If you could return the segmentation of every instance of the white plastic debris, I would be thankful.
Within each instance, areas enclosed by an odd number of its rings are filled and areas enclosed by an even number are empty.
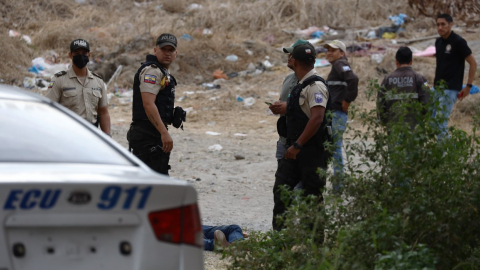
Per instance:
[[[248,97],[250,98],[245,98],[244,101],[244,106],[253,106],[251,105],[255,104],[255,99],[252,97]]]
[[[26,35],[22,35],[22,39],[28,44],[31,45],[32,43],[32,42],[30,37]]]
[[[182,92],[186,95],[191,95],[196,93],[193,91],[184,91],[186,92]]]
[[[246,137],[248,135],[240,133],[235,133],[234,136]]]
[[[20,35],[20,33],[16,31],[12,30],[9,30],[9,36],[12,37],[19,37]]]
[[[183,110],[187,113],[187,114],[193,111],[194,110],[193,107],[189,107]]]
[[[382,61],[384,57],[384,55],[382,54],[374,54],[371,56],[371,60],[372,64],[380,64]]]
[[[231,55],[229,55],[224,59],[231,62],[235,62],[238,61],[238,56],[233,54]]]
[[[194,3],[193,3],[187,7],[187,10],[190,11],[202,9],[203,7],[202,5]]]
[[[271,64],[268,60],[264,60],[266,61],[262,61],[264,62],[262,63],[266,69],[269,69],[273,67],[275,65]]]
[[[252,51],[247,49],[246,51],[248,55],[252,56],[253,54],[253,52]]]
[[[219,133],[211,131],[207,131],[206,134],[208,135],[217,136],[222,134],[220,133]]]
[[[213,33],[214,32],[210,29],[207,28],[203,29],[203,30],[202,34],[208,36],[212,35]]]
[[[208,147],[209,152],[210,151],[220,151],[224,148],[219,144],[215,144]]]

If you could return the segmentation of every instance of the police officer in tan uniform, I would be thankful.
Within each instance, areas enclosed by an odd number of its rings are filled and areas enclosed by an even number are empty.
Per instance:
[[[299,82],[292,90],[287,102],[286,119],[286,134],[279,134],[286,138],[286,144],[287,150],[284,157],[279,161],[279,165],[275,175],[276,179],[273,190],[274,196],[274,204],[272,225],[274,230],[281,230],[284,226],[278,223],[277,217],[285,212],[286,206],[281,199],[280,186],[285,186],[291,190],[299,183],[303,184],[304,196],[313,195],[322,198],[321,190],[325,184],[325,179],[317,174],[317,168],[327,169],[328,152],[325,150],[324,143],[330,139],[327,126],[329,124],[326,115],[326,110],[330,108],[328,87],[325,80],[319,76],[314,68],[315,58],[315,49],[311,43],[296,45],[292,53],[292,65]]]
[[[108,110],[108,101],[107,97],[106,86],[102,78],[98,75],[90,71],[86,66],[89,61],[90,53],[89,43],[83,39],[77,39],[71,42],[69,56],[73,64],[68,70],[57,73],[54,77],[48,88],[47,97],[54,101],[59,103],[71,110],[91,123],[98,126],[97,115],[100,119],[100,126],[103,132],[110,136],[110,118]]]
[[[177,40],[175,36],[168,33],[164,33],[158,37],[152,54],[146,55],[146,61],[142,63],[134,78],[133,92],[132,123],[127,135],[127,139],[129,142],[129,147],[133,154],[146,163],[149,167],[158,172],[167,175],[170,168],[169,162],[170,154],[173,148],[173,141],[168,131],[169,124],[179,128],[185,120],[186,113],[179,107],[174,107],[176,79],[169,72],[170,65],[175,61],[177,54]]]

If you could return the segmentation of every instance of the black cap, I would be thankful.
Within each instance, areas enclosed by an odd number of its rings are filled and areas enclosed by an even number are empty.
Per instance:
[[[70,52],[72,52],[78,49],[82,48],[83,49],[87,49],[85,50],[90,51],[89,44],[86,40],[82,39],[76,39],[72,41],[70,45]]]
[[[170,45],[174,47],[176,50],[177,46],[177,39],[174,35],[166,33],[164,33],[157,38],[156,45],[160,46],[160,48],[165,46]]]
[[[305,44],[297,45],[294,49],[292,53],[293,58],[300,61],[305,62],[310,62],[315,60],[316,56],[316,52],[314,47],[311,43],[307,43]]]

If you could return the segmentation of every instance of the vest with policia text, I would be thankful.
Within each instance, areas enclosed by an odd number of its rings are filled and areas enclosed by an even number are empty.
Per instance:
[[[320,81],[326,85],[328,92],[330,92],[326,81],[319,76],[313,75],[305,80],[302,84],[299,84],[293,89],[287,102],[286,124],[287,128],[287,141],[291,143],[295,142],[298,139],[305,129],[309,120],[308,116],[301,109],[299,102],[301,91],[307,86],[312,84],[317,81]],[[331,135],[327,129],[327,125],[331,127],[331,121],[327,116],[327,112],[331,110],[331,103],[330,98],[328,98],[323,120],[320,127],[317,132],[305,145],[315,143],[319,146],[323,146],[324,141],[332,141]]]
[[[167,70],[161,66],[157,60],[156,56],[152,55],[147,55],[146,62],[143,62],[141,66],[138,70],[134,77],[133,94],[133,104],[132,119],[133,121],[144,120],[148,120],[145,110],[143,106],[143,102],[141,96],[140,85],[140,81],[139,77],[140,73],[145,67],[154,65],[153,66],[160,69],[165,76],[169,76],[169,84],[162,90],[158,93],[155,100],[155,104],[158,109],[161,118],[164,124],[171,124],[173,119],[174,108],[175,92],[175,87],[177,84],[175,79],[172,75],[168,74]]]

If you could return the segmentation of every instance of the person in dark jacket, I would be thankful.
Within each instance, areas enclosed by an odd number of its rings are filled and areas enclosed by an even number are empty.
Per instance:
[[[424,105],[428,103],[429,96],[428,93],[428,84],[426,79],[412,69],[412,51],[407,47],[400,47],[396,54],[396,63],[397,69],[393,72],[385,77],[381,85],[381,89],[378,93],[377,100],[377,111],[382,122],[387,128],[390,122],[397,121],[400,112],[394,110],[394,105],[399,102],[416,100]],[[412,129],[417,123],[413,115],[407,115],[402,118],[410,124]],[[426,111],[421,112],[425,115]]]
[[[343,174],[343,165],[344,165],[342,153],[343,141],[343,134],[346,128],[346,124],[348,119],[348,110],[350,103],[354,101],[358,94],[358,84],[359,80],[357,75],[353,72],[346,56],[346,47],[344,43],[338,40],[334,40],[323,46],[328,50],[326,58],[333,65],[327,79],[331,97],[333,115],[332,122],[332,128],[335,145],[335,152],[332,154],[335,160],[334,167],[334,175]],[[341,182],[338,186],[333,186],[336,191],[341,187]]]

